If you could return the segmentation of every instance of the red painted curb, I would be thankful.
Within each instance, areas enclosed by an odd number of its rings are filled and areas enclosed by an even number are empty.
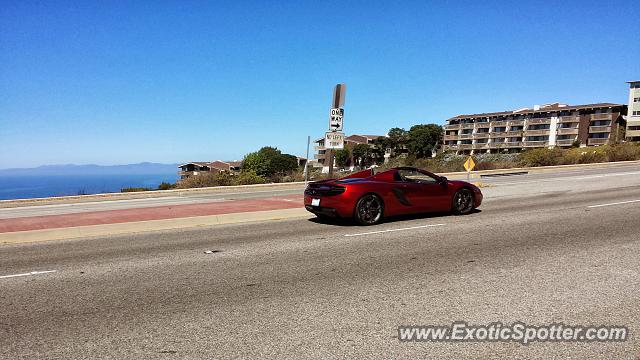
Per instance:
[[[106,224],[122,223],[140,221],[171,219],[187,217],[249,212],[298,208],[302,206],[302,195],[290,195],[271,198],[236,200],[196,204],[177,205],[141,208],[89,212],[69,214],[4,219],[0,219],[0,233],[35,230]]]

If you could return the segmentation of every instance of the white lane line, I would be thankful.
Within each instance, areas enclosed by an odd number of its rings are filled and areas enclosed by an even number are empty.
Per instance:
[[[362,233],[350,234],[345,234],[344,236],[346,237],[359,236],[375,234],[400,231],[416,229],[432,227],[440,226],[444,226],[446,224],[429,224],[431,225],[426,225],[403,228],[375,231]]]
[[[587,207],[589,208],[596,208],[609,206],[620,205],[624,204],[635,203],[640,202],[640,199],[636,200],[625,201],[612,203],[593,205]]]
[[[19,277],[35,275],[51,273],[57,272],[57,270],[49,270],[47,271],[34,271],[26,273],[17,274],[7,275],[0,276],[0,279],[8,278]]]

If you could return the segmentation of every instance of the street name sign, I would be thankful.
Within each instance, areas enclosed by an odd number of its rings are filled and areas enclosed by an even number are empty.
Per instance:
[[[330,108],[329,126],[329,130],[332,131],[342,131],[343,129],[343,125],[344,109],[340,108],[332,108],[331,110]]]
[[[343,149],[344,147],[344,133],[338,132],[330,131],[325,134],[325,148],[328,149]]]

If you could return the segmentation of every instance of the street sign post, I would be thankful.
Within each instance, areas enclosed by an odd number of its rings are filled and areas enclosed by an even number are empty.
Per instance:
[[[330,108],[329,125],[329,130],[332,131],[342,131],[343,129],[343,125],[344,109],[340,108],[332,108],[331,110]]]
[[[343,107],[345,102],[346,88],[346,84],[337,84],[334,89],[333,95],[332,106],[330,112],[329,131],[325,135],[325,147],[327,150],[327,155],[329,163],[329,177],[333,177],[334,157],[334,153],[333,149],[344,149],[344,135],[341,131],[343,130],[343,122],[344,112]]]
[[[344,133],[330,131],[325,133],[325,148],[328,149],[343,149],[344,147]]]
[[[467,160],[464,164],[464,167],[467,172],[467,180],[471,179],[470,178],[470,172],[474,169],[476,165],[472,157],[470,155]]]

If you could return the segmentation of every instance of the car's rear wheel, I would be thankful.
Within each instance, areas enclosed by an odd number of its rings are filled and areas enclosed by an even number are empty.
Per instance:
[[[355,219],[359,224],[364,225],[372,225],[376,224],[380,222],[382,218],[384,209],[384,205],[382,199],[378,196],[374,194],[368,194],[359,199],[356,205],[355,214]]]
[[[460,215],[465,215],[471,213],[474,209],[475,205],[474,204],[474,200],[473,193],[468,189],[464,188],[459,190],[454,194],[453,201],[453,213]]]

